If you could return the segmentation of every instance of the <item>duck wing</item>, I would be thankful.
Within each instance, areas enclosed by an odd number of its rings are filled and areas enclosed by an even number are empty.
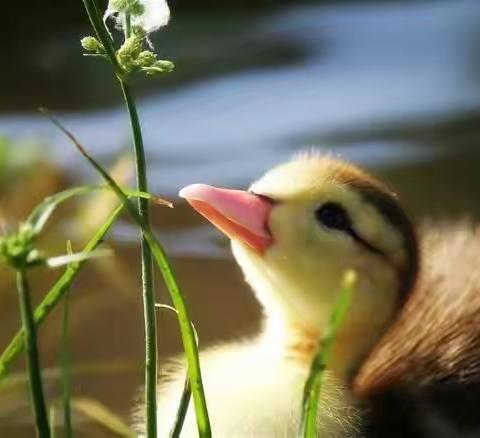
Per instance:
[[[444,225],[434,228],[427,224],[423,228],[421,244],[421,256],[422,264],[416,286],[408,299],[397,320],[382,338],[364,362],[354,380],[354,390],[360,397],[377,393],[399,385],[419,387],[446,380],[464,383],[480,381],[480,227],[474,227],[466,221],[455,225]]]
[[[422,265],[416,286],[396,321],[363,363],[353,382],[354,391],[366,402],[368,413],[365,419],[366,437],[467,437],[480,436],[480,418],[477,413],[480,402],[480,227],[475,227],[465,221],[457,224],[432,227],[429,223],[423,226],[421,236]]]

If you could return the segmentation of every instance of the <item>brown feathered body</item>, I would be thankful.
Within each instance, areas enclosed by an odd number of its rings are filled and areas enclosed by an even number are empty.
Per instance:
[[[480,379],[480,229],[466,221],[454,225],[450,224],[436,225],[432,223],[424,224],[418,233],[420,237],[421,267],[416,283],[397,320],[378,343],[360,369],[354,380],[354,387],[357,394],[368,395],[381,391],[393,386],[418,386],[432,384],[446,379],[467,383]]]

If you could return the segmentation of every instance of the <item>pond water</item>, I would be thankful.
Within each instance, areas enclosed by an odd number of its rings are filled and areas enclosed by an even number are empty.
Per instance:
[[[154,189],[173,195],[184,185],[196,180],[226,185],[245,185],[270,166],[290,157],[293,151],[312,146],[327,149],[371,167],[435,159],[440,145],[419,146],[425,139],[397,134],[413,130],[434,132],[437,124],[441,126],[459,118],[473,118],[480,108],[480,48],[480,8],[475,0],[442,1],[324,7],[313,4],[292,7],[255,19],[237,38],[242,39],[248,31],[251,44],[268,39],[295,46],[303,55],[300,60],[270,67],[260,65],[239,72],[197,81],[166,93],[152,93],[139,100],[140,111]],[[65,115],[61,118],[80,140],[98,154],[115,155],[129,140],[128,124],[122,107]],[[55,158],[76,168],[81,161],[65,139],[41,117],[34,115],[5,115],[0,120],[0,133],[13,137],[45,137],[52,145]],[[454,144],[455,154],[466,145]]]
[[[138,100],[153,191],[173,198],[182,186],[194,182],[243,187],[273,165],[288,158],[296,151],[314,147],[337,154],[366,166],[392,184],[416,218],[428,216],[438,219],[480,215],[480,146],[480,8],[477,0],[447,1],[397,2],[323,6],[310,2],[258,14],[235,17],[235,26],[213,30],[199,47],[195,25],[181,39],[183,45],[177,49],[186,57],[218,60],[219,68],[209,65],[210,74],[163,88],[150,87]],[[142,330],[138,285],[131,265],[137,262],[136,232],[125,223],[114,232],[118,253],[113,261],[90,269],[77,285],[72,320],[74,358],[79,363],[113,363],[119,370],[108,374],[82,373],[75,377],[75,393],[97,398],[126,418],[142,377],[138,367],[142,354]],[[170,254],[174,255],[178,273],[189,300],[204,345],[254,331],[258,325],[259,312],[228,252],[223,239],[181,203],[177,210],[156,212],[156,222]],[[123,108],[118,106],[58,114],[64,123],[92,152],[109,162],[129,145],[128,121]],[[30,139],[48,142],[50,158],[80,180],[92,175],[69,143],[43,118],[33,113],[6,113],[0,114],[0,134],[20,142]],[[18,434],[29,416],[12,416],[12,412],[25,412],[25,404],[3,406],[0,396],[0,431]],[[173,315],[161,315],[160,326],[162,356],[179,350]],[[45,363],[55,365],[58,336],[58,314],[42,332]],[[1,338],[5,343],[17,324],[15,314],[2,318],[4,329]],[[284,55],[272,62],[264,63],[258,53],[273,47]],[[237,66],[232,51],[241,50],[237,57],[253,59],[244,66]],[[175,16],[180,24],[209,18]],[[95,428],[95,436],[103,436],[100,428]],[[49,391],[54,396],[56,387],[53,383]],[[128,373],[121,367],[127,363],[130,367]],[[197,51],[187,51],[191,44]],[[176,63],[180,73],[183,63]]]

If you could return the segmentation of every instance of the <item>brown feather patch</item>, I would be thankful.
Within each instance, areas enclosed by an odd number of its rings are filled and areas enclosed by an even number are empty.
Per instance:
[[[478,269],[478,259],[480,252],[480,228],[473,229],[469,224],[463,223],[454,226],[444,225],[433,230],[429,226],[422,240],[421,247],[423,263],[421,275],[415,289],[402,310],[400,316],[373,350],[354,379],[354,391],[361,396],[368,396],[396,385],[427,384],[440,380],[451,378],[462,381],[474,381],[480,379],[480,273]]]

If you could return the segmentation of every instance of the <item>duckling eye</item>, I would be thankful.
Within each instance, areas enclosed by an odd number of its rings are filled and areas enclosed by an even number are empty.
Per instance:
[[[344,208],[338,204],[333,202],[327,202],[318,208],[315,213],[317,220],[324,226],[331,229],[346,231],[350,231],[352,228],[352,224],[350,218]]]

